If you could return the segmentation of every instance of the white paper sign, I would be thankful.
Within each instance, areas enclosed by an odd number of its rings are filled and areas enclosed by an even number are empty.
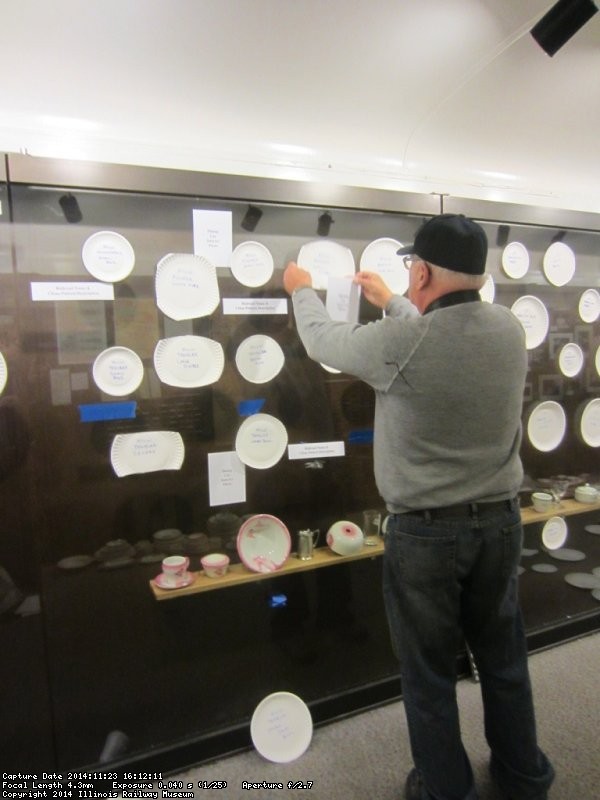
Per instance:
[[[339,457],[345,455],[345,445],[344,441],[334,441],[330,442],[321,442],[292,444],[288,446],[288,458],[291,460],[310,460],[328,457]]]
[[[326,301],[326,308],[331,318],[336,321],[353,322],[357,322],[359,310],[360,287],[354,283],[352,276],[337,277],[329,276],[328,283]]]
[[[95,281],[91,282],[31,282],[30,287],[32,301],[38,301],[114,300],[114,285]]]
[[[203,256],[216,266],[230,266],[232,250],[232,211],[199,210],[193,209],[193,224],[194,254]]]
[[[274,314],[287,315],[288,311],[288,302],[287,298],[223,298],[223,314],[228,315],[247,315]]]
[[[210,506],[224,505],[246,501],[246,490],[245,467],[235,451],[230,452],[208,453],[209,486],[209,502]]]

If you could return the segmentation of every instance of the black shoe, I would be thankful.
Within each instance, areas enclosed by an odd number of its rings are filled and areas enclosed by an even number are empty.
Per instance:
[[[409,773],[406,779],[404,795],[405,800],[422,800],[422,795],[423,783],[420,775],[416,768],[413,768]]]

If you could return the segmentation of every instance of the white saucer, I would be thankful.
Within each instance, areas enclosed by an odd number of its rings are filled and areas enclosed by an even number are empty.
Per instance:
[[[570,548],[560,548],[556,550],[549,551],[548,555],[560,561],[572,562],[585,560],[586,556],[582,551]]]
[[[529,268],[530,259],[527,248],[520,242],[515,241],[506,245],[502,254],[502,266],[507,276],[513,279],[519,279],[525,276]]]
[[[361,271],[367,271],[376,273],[383,279],[391,291],[395,294],[403,295],[407,291],[409,280],[409,273],[404,267],[402,256],[397,255],[397,251],[402,247],[402,243],[392,238],[379,238],[368,244],[361,255],[359,267]]]
[[[525,295],[517,300],[511,307],[511,311],[518,319],[525,331],[526,339],[526,349],[533,349],[541,344],[546,337],[549,327],[549,317],[547,309],[543,302],[533,295]]]
[[[558,448],[565,434],[566,428],[566,416],[562,407],[556,401],[545,401],[536,405],[530,414],[527,425],[527,434],[530,442],[536,449],[542,452],[548,452]]]
[[[574,377],[580,373],[584,363],[584,356],[581,347],[575,343],[571,342],[564,345],[561,349],[559,356],[559,370],[567,377]]]
[[[586,531],[595,535],[600,535],[600,525],[598,524],[591,524],[584,527]]]
[[[220,296],[215,266],[202,256],[183,253],[172,253],[165,256],[158,262],[155,279],[156,302],[160,310],[170,318],[178,321],[211,315],[219,303]]]
[[[580,298],[578,308],[580,318],[587,323],[594,323],[600,316],[600,293],[595,289],[591,288],[584,291]]]
[[[123,396],[133,393],[140,385],[144,376],[144,367],[141,358],[131,349],[120,346],[114,346],[103,351],[96,357],[92,369],[93,380],[101,391],[112,396]]]
[[[256,708],[252,716],[250,729],[252,741],[258,753],[268,760],[277,763],[289,763],[301,757],[309,746],[312,738],[313,726],[311,714],[307,706],[297,695],[287,692],[276,692],[263,699]]]
[[[600,577],[589,573],[569,573],[564,576],[564,580],[569,584],[575,587],[585,589],[600,589]]]
[[[164,574],[160,573],[153,579],[153,583],[160,588],[170,590],[183,588],[189,586],[194,581],[195,577],[192,573],[188,572],[175,582],[176,583],[165,582]]]
[[[580,433],[584,442],[591,447],[600,447],[600,398],[594,398],[585,404],[580,421]]]
[[[82,249],[82,260],[87,271],[94,277],[101,281],[108,282],[116,282],[124,279],[131,273],[135,262],[135,254],[132,246],[128,240],[120,234],[112,231],[100,231],[90,236],[85,242]]]
[[[336,242],[324,239],[310,242],[302,246],[297,257],[297,262],[300,267],[311,273],[313,288],[326,291],[329,277],[344,277],[355,274],[355,267],[354,258],[350,249]]]
[[[7,382],[8,372],[6,361],[3,354],[0,352],[0,395],[3,392]]]
[[[549,550],[555,550],[561,548],[564,544],[567,538],[568,532],[568,528],[565,521],[562,517],[556,516],[551,518],[546,522],[542,531],[542,541],[545,547]]]
[[[225,360],[223,349],[220,343],[206,337],[191,335],[182,335],[159,340],[154,351],[154,366],[160,381],[170,386],[189,388],[200,387],[212,384],[219,380],[223,372]]]
[[[549,246],[544,255],[543,262],[543,270],[546,277],[551,284],[558,287],[566,285],[572,278],[575,272],[576,266],[575,254],[571,248],[563,242],[555,242]]]
[[[262,413],[257,413],[246,418],[239,428],[235,439],[235,449],[240,459],[245,465],[258,469],[266,469],[272,467],[280,460],[284,453],[288,442],[287,430],[281,421],[270,415]]]
[[[236,366],[241,375],[251,383],[260,384],[269,382],[279,374],[285,362],[283,350],[275,339],[263,334],[256,334],[245,339],[239,346],[236,352],[235,359]]]
[[[274,261],[271,252],[261,243],[254,241],[244,241],[232,251],[230,267],[233,275],[239,283],[247,287],[254,288],[262,286],[268,282],[274,272]]]

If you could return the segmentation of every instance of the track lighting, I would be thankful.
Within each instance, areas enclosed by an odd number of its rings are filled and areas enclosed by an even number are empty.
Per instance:
[[[60,197],[59,202],[65,218],[68,223],[79,223],[82,219],[82,214],[76,197],[69,193]]]
[[[327,212],[325,212],[319,216],[318,220],[318,224],[317,231],[318,235],[324,237],[329,235],[330,230],[331,226],[334,222],[333,217]]]
[[[252,232],[254,231],[263,214],[262,210],[255,206],[249,205],[245,215],[241,222],[241,227],[247,231]]]
[[[552,56],[599,10],[593,0],[559,0],[539,21],[531,30],[531,35],[548,55]]]

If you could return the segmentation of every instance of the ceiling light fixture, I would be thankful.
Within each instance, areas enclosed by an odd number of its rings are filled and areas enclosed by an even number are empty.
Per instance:
[[[549,56],[553,56],[579,29],[585,25],[598,10],[594,0],[559,0],[539,21],[530,31],[531,35]]]

